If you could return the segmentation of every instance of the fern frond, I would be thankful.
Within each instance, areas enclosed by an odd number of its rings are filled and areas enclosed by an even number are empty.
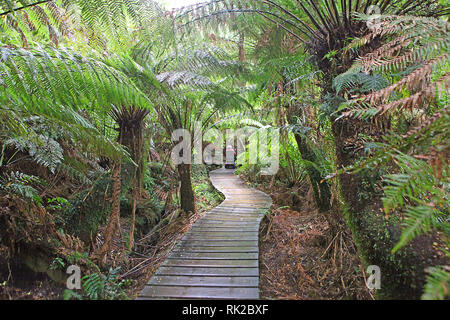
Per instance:
[[[352,69],[333,79],[333,86],[337,93],[340,93],[343,89],[352,93],[356,90],[350,90],[355,89],[360,92],[371,92],[378,91],[386,87],[389,83],[382,75],[378,74],[371,75],[363,72],[356,71]]]
[[[412,207],[408,207],[405,211],[406,217],[403,224],[404,227],[399,241],[392,250],[393,254],[396,252],[417,236],[429,232],[435,225],[435,220],[436,210],[433,206],[429,205],[422,205],[420,206]]]
[[[19,49],[0,47],[0,56],[3,63],[0,64],[0,83],[3,87],[0,97],[3,106],[18,111],[24,116],[37,115],[57,124],[69,131],[79,141],[85,141],[87,146],[96,147],[98,152],[107,152],[117,155],[120,149],[116,144],[99,134],[96,128],[79,113],[82,109],[89,109],[98,113],[107,114],[113,105],[138,105],[142,108],[150,108],[151,104],[148,96],[142,93],[126,75],[100,61],[73,53],[67,50],[47,50],[35,49],[31,51]]]
[[[427,277],[427,282],[425,286],[425,290],[421,298],[424,300],[441,300],[448,299],[449,295],[450,279],[450,270],[449,266],[440,266],[436,267],[431,267],[426,270],[429,274]]]
[[[376,92],[360,97],[371,104],[377,104],[388,99],[391,94],[395,91],[399,91],[403,89],[411,90],[411,91],[419,87],[424,87],[428,84],[429,78],[431,75],[435,66],[440,64],[444,62],[448,59],[448,55],[446,54],[430,60],[399,81],[392,85],[386,88],[382,89],[375,90]]]

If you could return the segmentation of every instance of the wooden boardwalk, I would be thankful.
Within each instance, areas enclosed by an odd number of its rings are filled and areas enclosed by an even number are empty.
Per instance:
[[[272,202],[271,198],[262,192],[246,186],[237,176],[233,174],[233,170],[219,169],[211,172],[210,177],[213,185],[225,195],[226,199],[217,207],[198,220],[182,239],[141,292],[138,299],[259,299],[258,239],[259,225],[264,212],[270,207]]]

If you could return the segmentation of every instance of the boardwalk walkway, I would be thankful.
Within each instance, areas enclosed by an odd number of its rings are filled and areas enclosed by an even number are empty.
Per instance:
[[[260,221],[265,211],[271,204],[271,198],[262,192],[246,186],[237,176],[233,174],[233,170],[219,169],[211,172],[210,177],[214,186],[224,194],[226,198],[222,203],[196,222],[177,245],[174,250],[160,267],[140,294],[137,299],[259,299],[259,294],[258,282],[259,278],[258,259],[258,234]]]

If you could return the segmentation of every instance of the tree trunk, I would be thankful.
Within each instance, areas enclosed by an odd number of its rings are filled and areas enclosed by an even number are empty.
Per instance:
[[[329,185],[327,181],[323,181],[324,178],[318,169],[311,165],[307,165],[306,169],[308,174],[313,191],[315,201],[319,211],[322,213],[327,211],[330,209],[330,205],[331,193]],[[317,158],[314,152],[307,143],[306,139],[299,134],[294,134],[297,145],[303,159],[313,163],[317,163]]]
[[[179,175],[181,185],[180,188],[181,208],[186,214],[190,215],[196,213],[195,204],[195,200],[194,193],[192,188],[191,175],[191,164],[179,164],[177,168]]]
[[[109,219],[108,224],[104,232],[104,243],[97,251],[93,253],[93,259],[97,260],[101,264],[105,263],[107,253],[111,251],[112,243],[113,238],[120,227],[119,219],[120,217],[120,205],[121,183],[121,162],[119,159],[114,166],[112,179],[113,183],[112,198],[111,197],[112,204],[111,213]]]
[[[137,175],[137,167],[134,171],[133,185],[132,198],[132,207],[131,218],[129,234],[129,240],[128,249],[131,251],[133,247],[134,243],[134,235],[136,216],[136,210],[137,200],[139,192],[139,185],[137,182],[136,173]]]
[[[315,202],[320,213],[327,212],[330,208],[331,194],[330,187],[327,181],[323,181],[324,178],[321,173],[318,169],[311,165],[307,165],[306,170],[308,174],[312,188]],[[318,163],[316,155],[309,145],[308,145],[306,137],[305,137],[298,133],[293,133],[302,159],[306,160],[312,163]],[[288,107],[287,117],[290,124],[296,124],[295,117],[296,113],[294,109],[296,107]],[[303,112],[300,108],[298,112]]]
[[[419,299],[423,291],[426,276],[425,269],[431,266],[442,264],[441,259],[432,251],[422,249],[434,241],[433,236],[424,235],[412,241],[399,252],[395,254],[390,253],[392,249],[398,241],[401,233],[400,228],[397,222],[386,219],[382,211],[383,206],[380,196],[367,189],[364,176],[361,172],[350,174],[340,174],[339,181],[342,196],[346,204],[346,221],[351,230],[359,251],[367,264],[380,266],[382,276],[381,290],[377,292],[380,298],[397,299]],[[373,130],[377,130],[372,123],[354,119],[333,121],[332,128],[335,141],[337,165],[340,168],[354,164],[361,155],[357,150],[356,145],[359,133],[372,134],[376,141],[377,136]]]
[[[128,164],[124,166],[124,176],[136,178],[136,184],[138,187],[142,184],[140,180],[142,176],[143,166],[142,156],[143,144],[143,122],[149,111],[134,107],[129,108],[122,108],[114,112],[113,116],[119,127],[118,129],[119,133],[118,141],[130,152],[131,159],[137,164],[137,167],[132,164]],[[136,169],[136,177],[134,172]]]

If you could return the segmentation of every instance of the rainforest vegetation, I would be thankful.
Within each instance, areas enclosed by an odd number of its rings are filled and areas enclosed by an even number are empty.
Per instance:
[[[259,174],[267,159],[251,163],[248,149],[237,154],[238,174],[249,184],[271,195],[275,203],[264,219],[260,233],[262,297],[280,299],[448,299],[450,282],[449,245],[449,72],[449,2],[439,0],[213,0],[171,9],[156,0],[0,0],[0,299],[133,299],[194,220],[221,202],[224,196],[212,187],[207,173],[221,166],[210,164],[175,164],[170,153],[178,141],[171,138],[175,129],[185,129],[194,134],[195,123],[201,123],[201,132],[239,128],[279,132],[279,169],[275,175]],[[82,277],[80,290],[66,288],[67,269],[70,265],[80,265]],[[381,271],[381,289],[368,289],[365,285],[368,265],[377,265]],[[205,135],[202,142],[203,148],[215,140]]]

